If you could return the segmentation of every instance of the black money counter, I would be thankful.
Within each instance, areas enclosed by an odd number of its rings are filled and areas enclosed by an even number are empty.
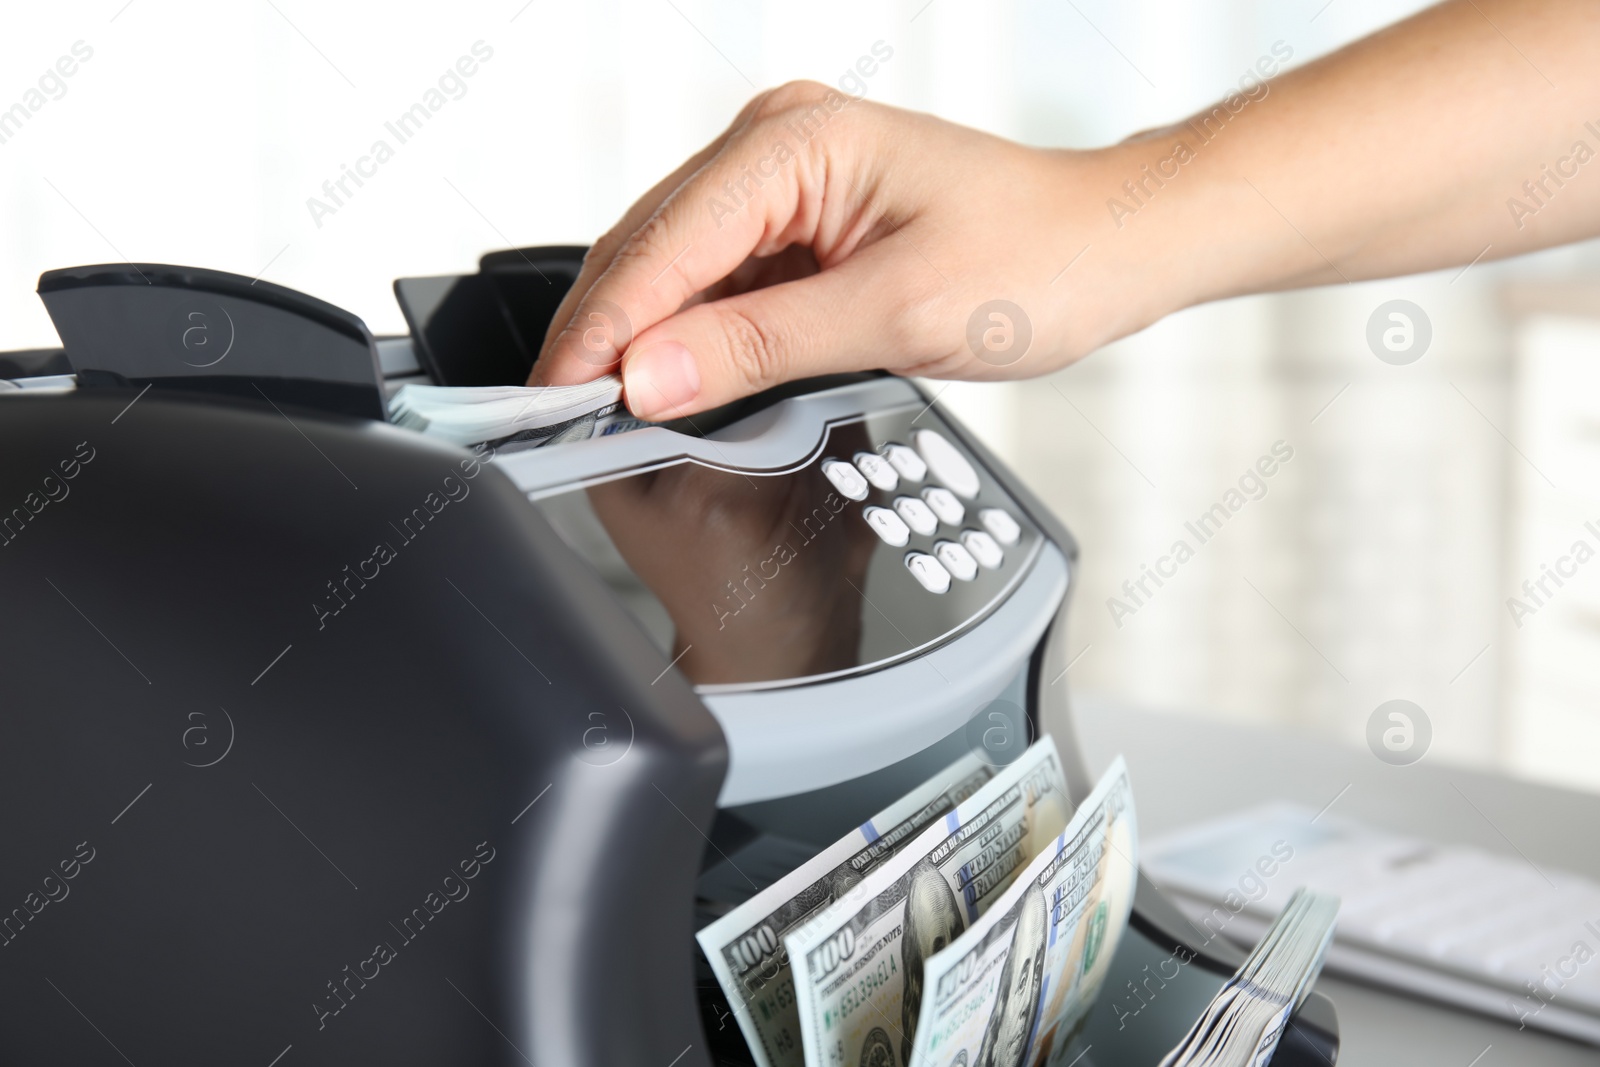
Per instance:
[[[386,397],[402,383],[521,384],[583,251],[564,247],[494,252],[470,275],[397,281],[411,335],[377,339],[349,312],[271,283],[195,268],[125,263],[50,271],[39,282],[63,348],[0,354],[0,692],[0,1064],[417,1064],[684,1067],[751,1062],[743,1039],[693,937],[708,907],[773,880],[953,759],[977,751],[1003,764],[1052,724],[1076,801],[1093,785],[1071,738],[1063,628],[1079,561],[1073,539],[999,461],[911,381],[873,374],[807,380],[692,419],[543,448],[456,448],[385,423]],[[1176,1043],[1244,954],[1196,928],[1144,878],[1102,997],[1060,1063],[1152,1065]],[[1332,1064],[1339,1046],[1332,1004],[1313,994],[1284,1033],[1276,1064]]]

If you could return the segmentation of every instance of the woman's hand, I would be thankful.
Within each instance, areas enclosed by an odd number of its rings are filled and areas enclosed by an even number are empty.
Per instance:
[[[1031,149],[918,114],[856,100],[817,84],[793,83],[753,99],[726,133],[647,194],[594,248],[555,320],[531,383],[575,384],[621,368],[629,407],[646,419],[688,415],[783,381],[824,373],[875,368],[934,377],[986,379],[1043,374],[1179,308],[1231,295],[1436,270],[1600,235],[1600,176],[1592,172],[1600,128],[1600,18],[1593,0],[1447,0],[1389,29],[1267,82],[1254,78],[1189,120],[1087,153]],[[1271,56],[1288,61],[1294,49],[1279,41]]]
[[[868,368],[937,377],[985,379],[1031,375],[1053,369],[1158,316],[1165,307],[1108,290],[1110,256],[1101,256],[1095,272],[1069,270],[1096,230],[1109,230],[1103,191],[1116,185],[1102,155],[1034,150],[929,117],[857,100],[820,85],[795,82],[755,98],[722,136],[648,193],[595,246],[552,324],[530,382],[549,385],[573,384],[621,369],[629,408],[645,419],[688,416],[789,379]]]

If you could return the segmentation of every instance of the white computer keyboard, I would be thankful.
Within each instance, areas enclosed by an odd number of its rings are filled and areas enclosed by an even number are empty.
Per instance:
[[[1520,858],[1406,837],[1296,805],[1270,804],[1142,844],[1145,873],[1169,890],[1191,918],[1206,931],[1251,944],[1302,885],[1340,895],[1343,902],[1326,969],[1501,1017],[1513,1022],[1600,1044],[1600,883]]]

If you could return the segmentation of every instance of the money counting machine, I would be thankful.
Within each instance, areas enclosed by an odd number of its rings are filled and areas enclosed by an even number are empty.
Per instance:
[[[971,751],[1004,763],[1050,722],[1080,800],[1091,784],[1066,727],[1064,616],[1077,565],[1073,540],[1003,465],[911,381],[871,374],[803,382],[694,419],[545,448],[454,448],[384,423],[385,396],[402,382],[520,384],[582,249],[497,252],[474,275],[397,282],[412,335],[375,340],[354,315],[285,288],[206,270],[133,263],[48,272],[38,286],[64,347],[0,355],[0,593],[5,705],[0,745],[0,1063],[698,1065],[751,1060],[693,939],[696,925],[802,861],[932,772]],[[1189,923],[1143,879],[1111,980],[1061,1063],[1156,1064],[1243,957],[1237,946]],[[1332,1063],[1339,1043],[1331,1004],[1313,995],[1289,1026],[1276,1063]]]

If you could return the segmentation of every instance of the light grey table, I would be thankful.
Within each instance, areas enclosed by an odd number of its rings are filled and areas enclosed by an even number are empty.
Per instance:
[[[1092,773],[1099,774],[1119,752],[1126,756],[1137,799],[1141,834],[1153,836],[1269,800],[1289,800],[1336,812],[1380,827],[1448,843],[1469,844],[1600,879],[1600,797],[1422,761],[1409,767],[1386,766],[1367,751],[1271,730],[1133,709],[1080,695],[1073,706],[1078,742]],[[1470,1067],[1595,1067],[1600,1061],[1599,1049],[1369,985],[1325,976],[1316,987],[1334,1001],[1340,1018],[1342,1045],[1339,1067]],[[1045,723],[1059,738],[1064,724]]]

